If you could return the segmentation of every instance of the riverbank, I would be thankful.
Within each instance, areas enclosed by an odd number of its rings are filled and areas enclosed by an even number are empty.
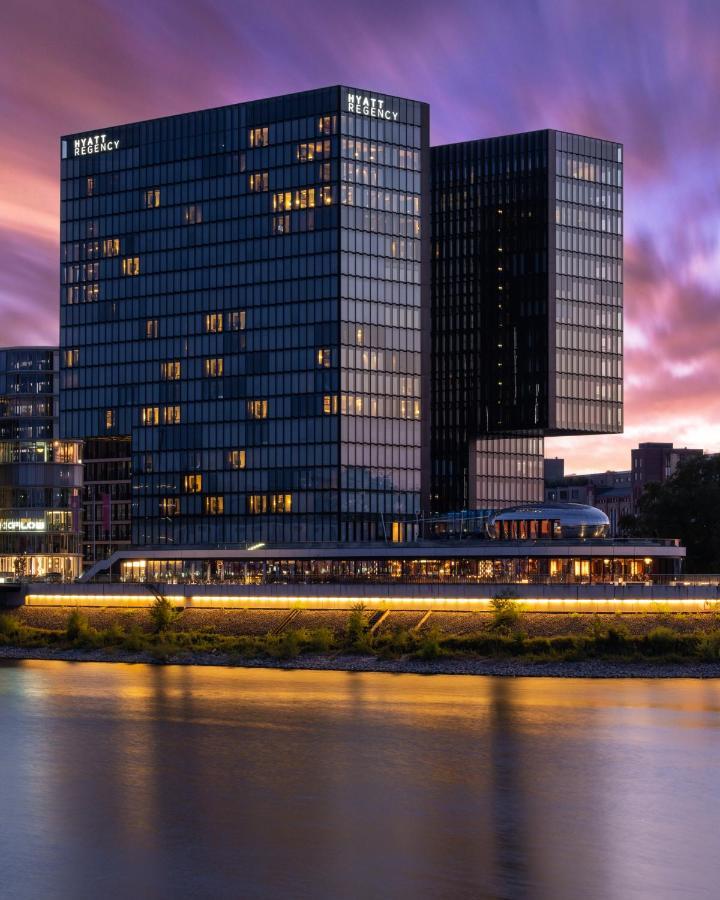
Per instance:
[[[34,649],[0,646],[0,660],[25,660],[193,666],[208,666],[294,670],[362,672],[373,672],[393,674],[460,675],[515,677],[591,678],[598,679],[650,678],[667,679],[684,678],[705,679],[720,678],[720,662],[670,662],[587,659],[556,661],[525,661],[514,659],[468,658],[423,660],[414,658],[382,659],[374,656],[315,654],[292,659],[244,658],[225,653],[207,653],[177,654],[161,659],[149,652],[133,652],[121,650]]]
[[[299,610],[279,612],[237,611],[176,611],[161,597],[151,610],[136,612],[101,610],[90,617],[81,609],[23,610],[0,615],[0,658],[213,666],[233,666],[399,673],[575,677],[720,677],[720,621],[716,614],[680,615],[587,616],[527,613],[513,600],[498,600],[492,614],[434,614],[433,625],[416,613],[400,613],[389,626],[389,613],[357,607],[351,611],[301,615]]]

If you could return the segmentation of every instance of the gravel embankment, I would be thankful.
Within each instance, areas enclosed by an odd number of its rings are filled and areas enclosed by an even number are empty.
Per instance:
[[[720,662],[655,663],[645,662],[591,660],[572,662],[529,662],[520,660],[471,658],[424,661],[413,659],[384,660],[368,656],[307,655],[288,660],[248,659],[220,653],[179,654],[162,663],[149,652],[132,653],[127,651],[30,649],[7,647],[0,647],[0,660],[47,660],[81,662],[107,662],[133,664],[157,664],[269,668],[296,670],[401,673],[432,675],[470,675],[516,677],[620,678],[720,678]]]

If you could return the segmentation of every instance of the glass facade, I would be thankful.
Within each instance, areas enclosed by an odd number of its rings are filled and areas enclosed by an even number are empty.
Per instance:
[[[88,438],[130,437],[132,537],[133,545],[210,544],[276,541],[403,539],[412,536],[421,505],[422,435],[428,421],[422,393],[430,373],[422,368],[421,335],[429,314],[429,259],[420,222],[429,177],[427,105],[341,86],[107,129],[106,133],[62,138],[61,311],[61,435]]]
[[[56,439],[58,350],[50,348],[10,348],[0,350],[0,571],[6,576],[21,578],[45,577],[51,574],[68,581],[81,572],[80,489],[82,482],[81,444],[76,441]]]
[[[115,551],[127,548],[130,544],[131,517],[130,440],[128,436],[107,438],[90,438],[84,442],[83,457],[83,557],[85,567],[111,556]]]
[[[496,508],[543,498],[543,436],[622,432],[622,149],[620,144],[551,131],[540,131],[432,148],[432,508],[436,513],[459,508]]]

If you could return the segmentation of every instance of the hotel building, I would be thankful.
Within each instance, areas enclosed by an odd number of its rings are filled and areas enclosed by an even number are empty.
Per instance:
[[[129,437],[133,545],[208,545],[265,542],[401,540],[413,537],[422,504],[422,470],[428,468],[428,410],[422,406],[429,376],[428,106],[418,102],[340,86],[62,137],[61,308],[61,435],[87,439]]]
[[[117,490],[129,508],[130,544],[135,547],[242,546],[261,543],[413,541],[430,514],[491,510],[543,500],[543,438],[548,435],[613,433],[622,430],[622,147],[614,143],[549,130],[429,148],[429,107],[417,101],[340,86],[62,137],[61,434],[126,454]],[[121,528],[102,541],[104,509],[87,493],[86,509],[93,522],[85,546],[92,562],[128,536]]]

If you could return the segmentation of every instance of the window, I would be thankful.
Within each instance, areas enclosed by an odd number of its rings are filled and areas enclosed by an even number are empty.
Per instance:
[[[204,498],[204,512],[209,515],[221,515],[224,511],[224,497],[220,495],[209,495]]]
[[[233,331],[238,331],[245,330],[246,324],[246,313],[243,309],[238,311],[232,311],[227,314],[227,320],[228,330]]]
[[[318,366],[322,367],[327,368],[331,367],[331,350],[328,348],[319,348],[317,351],[317,355],[316,357]]]
[[[318,121],[318,132],[321,134],[332,134],[334,130],[335,120],[335,116],[326,115],[319,118]]]
[[[114,410],[110,409],[105,411],[105,427],[108,431],[114,427]]]
[[[140,274],[140,260],[138,256],[124,258],[122,261],[122,274],[128,276],[135,276]]]
[[[179,380],[181,377],[181,361],[169,361],[161,363],[161,378],[164,380]]]
[[[247,400],[247,410],[251,418],[258,419],[265,419],[268,415],[268,401],[265,399],[261,400]]]
[[[157,319],[150,319],[146,320],[145,333],[145,337],[149,339],[153,339],[158,338],[159,328],[159,323]]]
[[[272,233],[275,235],[281,235],[290,233],[290,215],[286,213],[287,214],[274,215],[272,221]]]
[[[273,196],[273,211],[276,212],[285,210],[300,209],[307,209],[315,207],[315,188],[303,188],[292,191],[276,192]]]
[[[325,185],[320,189],[321,193],[321,203],[325,206],[332,205],[332,185]]]
[[[237,449],[229,451],[228,456],[228,465],[234,469],[244,469],[246,466],[246,451]]]
[[[183,481],[184,490],[188,493],[200,493],[202,490],[202,474],[185,474]]]
[[[64,363],[67,368],[73,368],[77,366],[79,362],[79,349],[66,349],[64,352]]]
[[[317,158],[330,156],[331,148],[330,140],[325,140],[313,141],[299,144],[297,150],[296,156],[298,161],[311,161]]]
[[[159,425],[159,407],[153,406],[148,407],[143,407],[141,413],[141,420],[143,425]]]
[[[181,420],[181,410],[179,405],[172,405],[163,408],[163,420],[164,424],[179,424]]]
[[[160,499],[160,510],[162,516],[169,517],[180,515],[180,498],[174,497],[168,497]]]
[[[143,195],[143,202],[146,209],[160,207],[160,189],[151,189],[145,191]]]
[[[251,514],[259,514],[267,512],[267,497],[264,495],[258,494],[248,495],[247,502],[248,500],[248,512]]]
[[[325,395],[323,398],[323,413],[327,415],[336,414],[338,410],[338,400],[337,395]]]
[[[90,197],[94,196],[95,192],[95,181],[94,177],[86,177],[86,196]]]
[[[251,173],[248,177],[248,187],[251,192],[262,192],[268,190],[269,179],[268,172],[259,172],[257,173]]]
[[[203,222],[202,209],[199,204],[193,204],[183,208],[183,222],[186,224],[199,224]]]
[[[269,142],[269,131],[268,127],[262,127],[260,128],[251,128],[249,134],[249,143],[251,148],[268,146]]]
[[[208,333],[219,333],[223,331],[223,313],[212,313],[210,314],[206,314],[205,319],[205,331]]]
[[[289,513],[292,509],[292,494],[286,493],[288,494],[273,494],[270,498],[270,511],[273,513]]]
[[[321,164],[319,169],[320,181],[331,181],[331,166],[330,162],[326,162]]]
[[[205,360],[204,365],[204,375],[210,377],[219,377],[223,375],[224,362],[223,358],[210,358]]]
[[[105,257],[111,257],[118,256],[120,251],[120,238],[108,238],[103,240],[102,245],[102,252]]]

